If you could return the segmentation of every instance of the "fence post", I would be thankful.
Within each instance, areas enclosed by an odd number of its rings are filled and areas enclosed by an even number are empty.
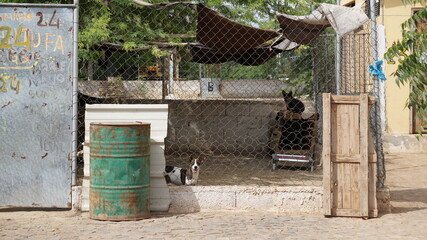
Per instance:
[[[72,99],[73,107],[72,138],[72,187],[77,185],[76,177],[77,171],[77,155],[78,123],[77,124],[78,118],[78,60],[78,39],[79,17],[78,9],[79,4],[79,0],[74,0],[74,4],[75,6],[73,16],[74,14],[73,33],[73,91],[73,101]]]
[[[336,49],[335,70],[336,89],[336,94],[339,95],[341,94],[341,83],[340,76],[341,58],[341,50],[340,37],[337,33],[336,36]],[[335,4],[340,5],[341,0],[336,0],[337,3]]]
[[[373,77],[374,81],[374,94],[378,101],[375,103],[374,110],[372,118],[374,130],[376,148],[378,161],[377,176],[378,180],[377,184],[379,188],[384,187],[385,178],[384,155],[382,143],[381,113],[380,115],[381,107],[379,81],[378,77],[374,75]],[[370,13],[371,23],[372,50],[373,64],[379,59],[378,52],[378,47],[377,24],[376,14],[375,7],[375,0],[369,0]]]

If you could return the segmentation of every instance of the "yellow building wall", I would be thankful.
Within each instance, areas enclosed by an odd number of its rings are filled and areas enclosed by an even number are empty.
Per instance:
[[[411,117],[410,110],[405,107],[406,102],[409,95],[410,89],[409,85],[397,86],[395,78],[390,75],[397,69],[397,64],[385,64],[385,73],[387,77],[386,88],[386,105],[387,127],[387,132],[393,134],[404,134],[411,133]],[[401,23],[408,19],[412,14],[412,10],[417,7],[423,7],[419,5],[414,6],[408,5],[403,5],[401,0],[386,0],[381,10],[381,15],[378,20],[378,23],[385,25],[386,49],[392,46],[393,42],[401,39]]]
[[[385,73],[387,78],[386,85],[386,110],[387,126],[386,131],[391,134],[406,134],[411,133],[412,122],[410,109],[406,108],[405,105],[409,95],[410,89],[409,85],[397,86],[395,78],[390,75],[397,69],[397,64],[391,64],[385,63]],[[378,24],[384,25],[385,29],[386,45],[386,49],[392,46],[393,42],[401,39],[401,24],[411,16],[414,9],[421,8],[426,5],[415,4],[417,5],[404,5],[401,0],[381,0],[381,14],[378,18]],[[341,5],[346,5],[353,2],[357,5],[364,0],[341,0]]]

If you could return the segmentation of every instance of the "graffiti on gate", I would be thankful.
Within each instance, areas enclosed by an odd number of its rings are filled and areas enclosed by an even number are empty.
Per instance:
[[[23,12],[16,8],[8,10],[12,12],[0,13],[0,94],[11,91],[18,95],[24,87],[23,81],[28,82],[27,87],[38,86],[37,80],[41,78],[35,78],[34,75],[38,75],[42,73],[52,73],[65,72],[65,64],[61,56],[71,57],[71,53],[66,51],[66,45],[71,43],[66,41],[70,39],[63,35],[68,34],[72,31],[72,26],[64,30],[60,30],[64,27],[64,21],[55,9],[38,9],[37,13],[30,10],[24,11]],[[55,79],[64,79],[68,76],[60,76]],[[31,74],[26,74],[27,70]]]

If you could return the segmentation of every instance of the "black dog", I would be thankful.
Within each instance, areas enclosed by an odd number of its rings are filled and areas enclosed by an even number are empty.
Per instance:
[[[297,99],[292,96],[292,92],[291,90],[288,94],[286,91],[282,90],[282,94],[286,105],[287,109],[293,113],[302,113],[305,109],[303,102]]]

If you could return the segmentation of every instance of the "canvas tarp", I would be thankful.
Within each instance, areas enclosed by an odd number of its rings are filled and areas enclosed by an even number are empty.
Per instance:
[[[278,20],[284,36],[290,40],[302,44],[307,44],[311,42],[319,36],[325,28],[332,26],[338,35],[341,36],[355,30],[363,25],[369,19],[361,8],[361,4],[352,8],[348,7],[323,3],[309,15],[302,16],[298,16],[283,14],[273,11],[272,13],[276,14]]]
[[[202,44],[195,43],[190,45],[192,56],[191,61],[199,63],[210,64],[215,64],[222,63],[230,61],[234,61],[240,64],[248,66],[257,66],[262,64],[269,60],[278,54],[284,51],[289,51],[294,49],[298,47],[299,45],[286,39],[283,39],[272,45],[265,44],[258,47],[252,48],[241,53],[231,54],[217,52],[217,51]]]
[[[267,41],[279,36],[280,34],[276,31],[260,29],[241,24],[231,20],[221,15],[217,12],[208,8],[201,4],[198,4],[198,19],[196,39],[199,42],[207,46],[212,48],[221,53],[233,54],[236,53],[241,53],[255,47],[259,46]]]
[[[238,23],[223,16],[217,12],[201,4],[186,2],[159,3],[155,4],[148,3],[138,0],[134,0],[135,3],[144,6],[150,6],[167,7],[179,4],[198,8],[197,22],[196,43],[189,44],[190,50],[192,54],[192,61],[206,64],[221,63],[229,61],[235,61],[241,64],[253,66],[262,64],[281,52],[295,49],[300,44],[308,44],[317,38],[327,27],[332,26],[339,35],[343,35],[356,29],[363,25],[368,19],[365,13],[361,10],[360,5],[352,8],[330,4],[322,4],[314,11],[310,15],[302,16],[297,16],[278,13],[273,11],[279,22],[281,31],[267,30],[253,27]],[[269,45],[265,42],[276,39],[275,43]]]

